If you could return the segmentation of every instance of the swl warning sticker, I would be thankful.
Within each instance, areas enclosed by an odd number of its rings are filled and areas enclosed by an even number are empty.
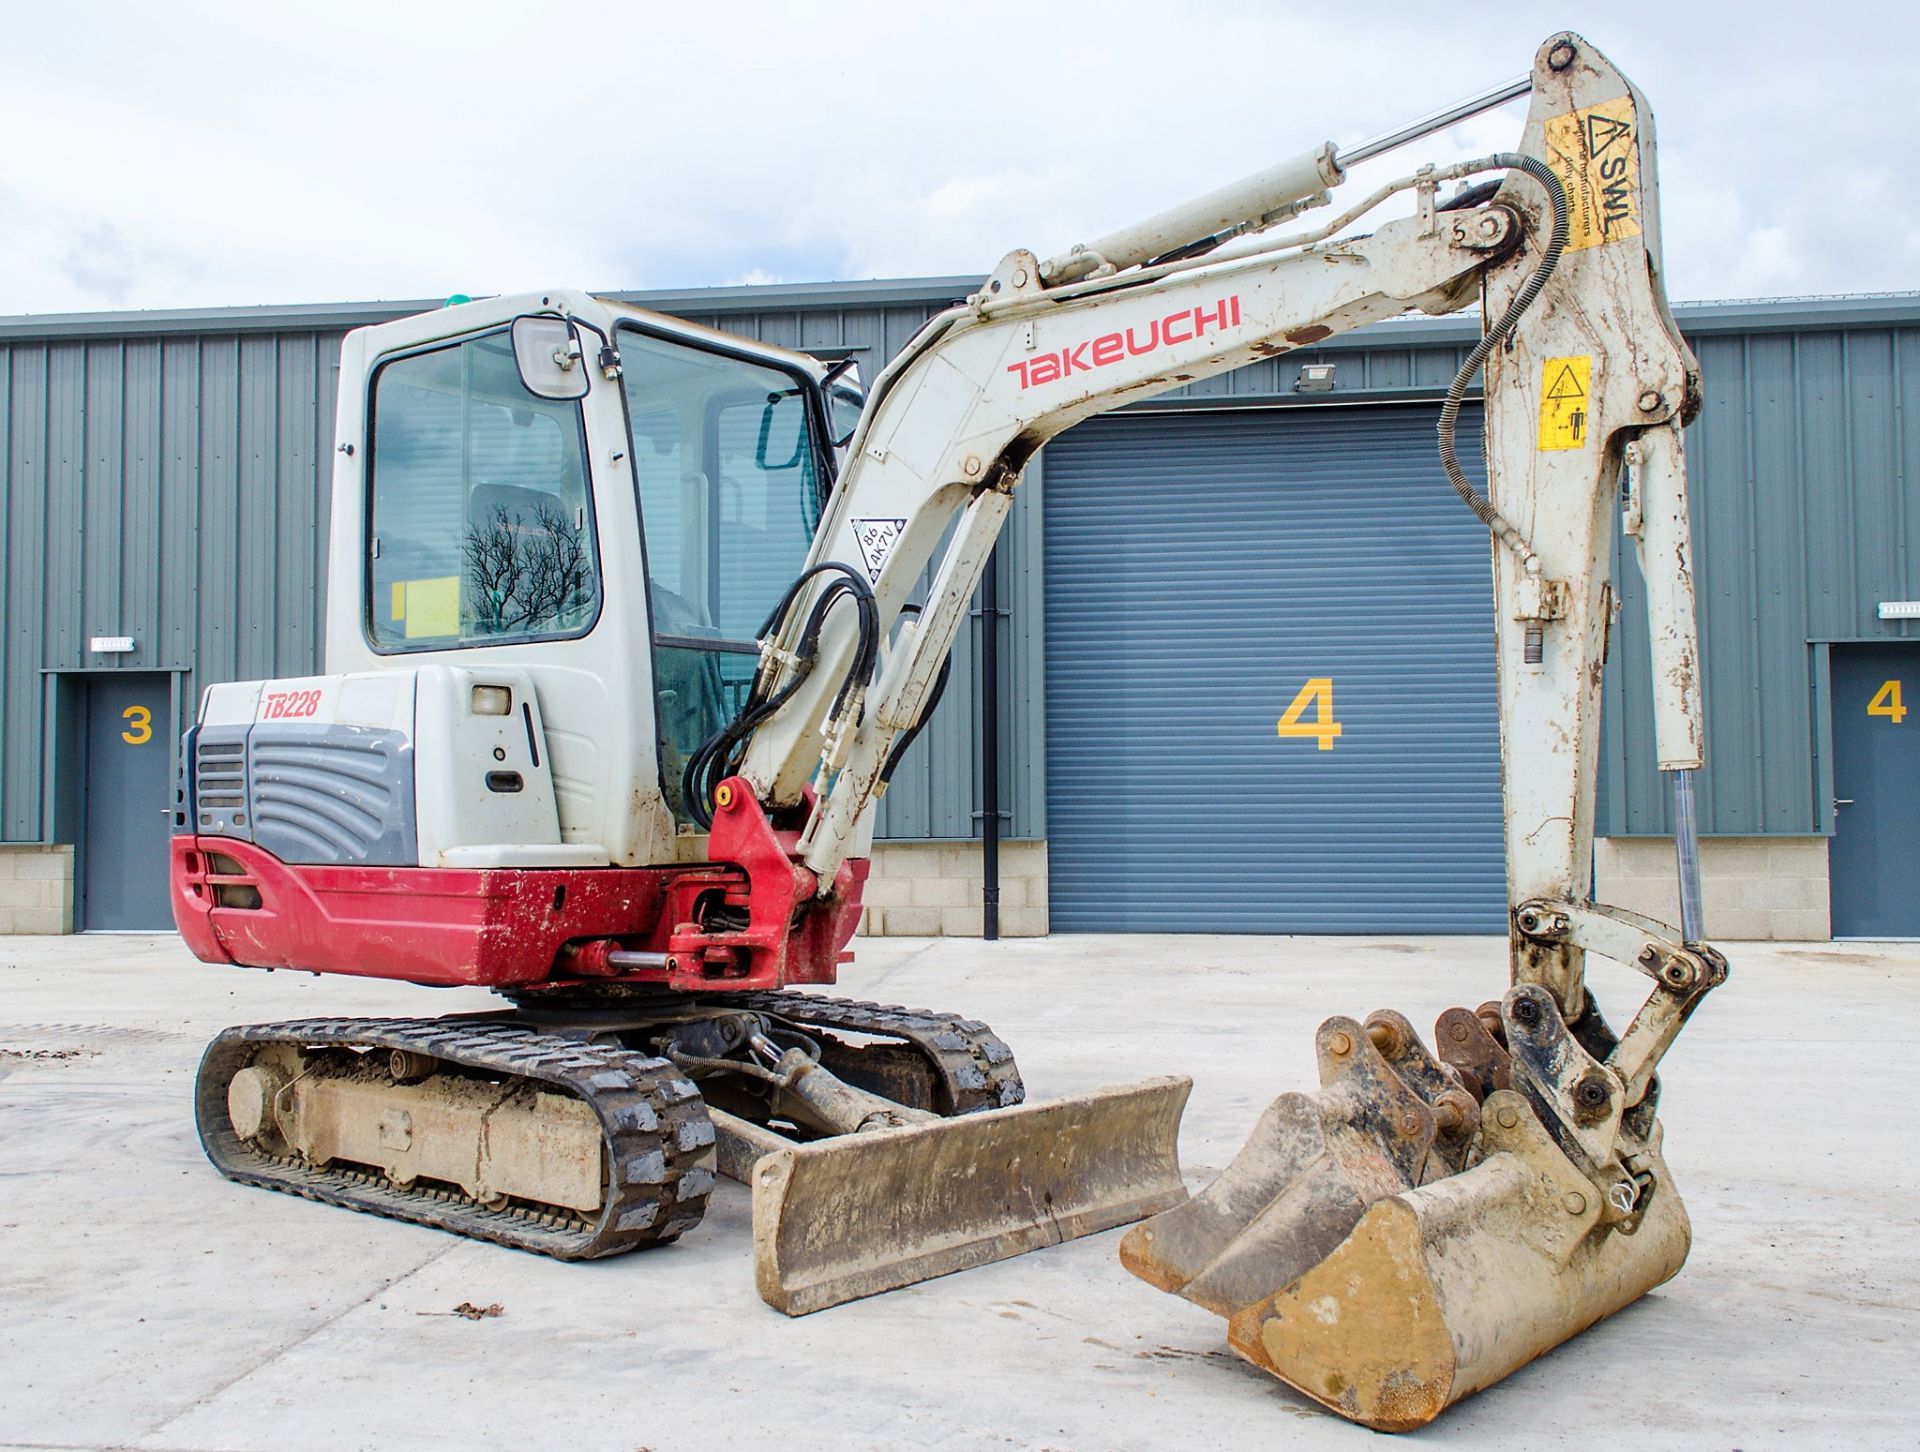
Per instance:
[[[1638,150],[1632,98],[1623,97],[1545,119],[1544,130],[1548,163],[1565,188],[1569,209],[1568,252],[1640,235],[1641,229],[1638,190]]]
[[[1590,424],[1591,356],[1548,358],[1543,365],[1539,423],[1538,450],[1580,450],[1585,447]]]
[[[868,519],[852,519],[851,527],[871,583],[877,583],[885,562],[904,530],[906,519]]]

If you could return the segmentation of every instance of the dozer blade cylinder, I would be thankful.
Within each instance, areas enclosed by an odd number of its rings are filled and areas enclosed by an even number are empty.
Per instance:
[[[1177,1158],[1177,1132],[1192,1080],[1169,1076],[1053,1102],[1035,1103],[779,1148],[762,1146],[752,1174],[756,1277],[761,1296],[773,1307],[795,1316],[1112,1228],[1158,1213],[1187,1199]]]
[[[1342,1415],[1379,1430],[1398,1431],[1425,1425],[1449,1405],[1495,1382],[1674,1276],[1686,1257],[1691,1234],[1684,1208],[1657,1153],[1649,1157],[1651,1196],[1630,1231],[1604,1223],[1599,1193],[1557,1147],[1517,1092],[1490,1095],[1482,1131],[1486,1157],[1471,1169],[1378,1201],[1331,1254],[1280,1291],[1239,1311],[1230,1319],[1229,1342],[1237,1352]]]

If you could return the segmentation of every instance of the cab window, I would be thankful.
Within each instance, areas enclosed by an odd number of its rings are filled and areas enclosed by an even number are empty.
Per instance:
[[[776,367],[623,327],[619,340],[645,541],[654,629],[663,779],[669,802],[681,816],[680,779],[688,754],[738,712],[757,663],[756,635],[779,597],[805,567],[822,502],[821,454],[810,407],[811,381]]]
[[[382,650],[437,649],[584,635],[598,613],[599,583],[581,404],[537,398],[519,380],[508,333],[500,331],[383,363],[375,374],[371,403],[368,629],[373,645]]]

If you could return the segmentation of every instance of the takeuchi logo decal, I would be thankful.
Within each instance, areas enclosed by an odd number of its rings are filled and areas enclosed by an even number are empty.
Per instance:
[[[1048,384],[1080,372],[1089,372],[1118,363],[1126,358],[1151,353],[1163,347],[1181,344],[1204,337],[1210,328],[1221,331],[1240,325],[1240,299],[1234,294],[1209,305],[1200,305],[1151,321],[1143,331],[1136,327],[1108,333],[1047,353],[1014,362],[1005,370],[1018,376],[1021,389]]]

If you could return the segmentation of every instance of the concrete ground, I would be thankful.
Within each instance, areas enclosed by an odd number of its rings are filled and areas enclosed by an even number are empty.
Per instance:
[[[759,1302],[750,1277],[748,1193],[723,1181],[705,1224],[672,1248],[573,1266],[223,1182],[204,1161],[190,1126],[189,1085],[203,1040],[230,1024],[320,1014],[444,1012],[487,1003],[484,995],[200,966],[170,937],[0,939],[0,1440],[6,1446],[340,1452],[352,1448],[696,1452],[708,1448],[1361,1448],[1376,1435],[1343,1422],[1225,1352],[1223,1322],[1124,1273],[1106,1234],[790,1322]],[[1738,945],[1732,979],[1694,1018],[1666,1070],[1667,1154],[1694,1217],[1693,1258],[1670,1285],[1414,1435],[1435,1448],[1914,1448],[1920,1396],[1920,1173],[1908,1061],[1920,1023],[1920,945]],[[1181,1148],[1192,1185],[1223,1167],[1271,1095],[1310,1086],[1312,1026],[1325,1015],[1394,1005],[1425,1024],[1450,1002],[1475,1003],[1503,985],[1501,946],[1490,940],[1066,937],[1016,942],[872,940],[842,982],[849,992],[985,1017],[1014,1045],[1036,1098],[1169,1071],[1196,1079]],[[1601,995],[1617,1022],[1637,979],[1605,970]],[[504,1309],[476,1322],[447,1313],[462,1301]]]

